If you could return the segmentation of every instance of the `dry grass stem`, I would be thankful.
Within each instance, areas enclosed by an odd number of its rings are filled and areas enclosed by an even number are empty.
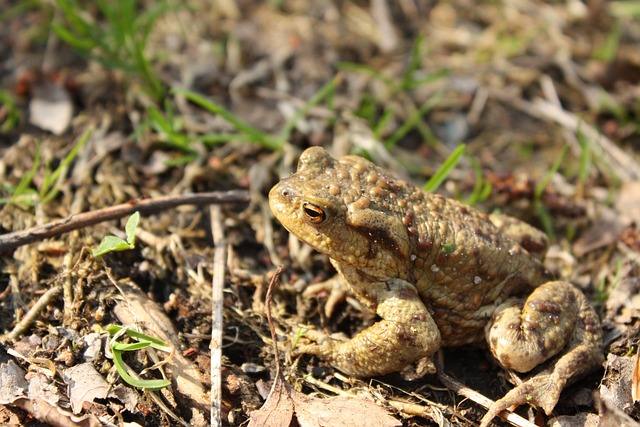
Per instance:
[[[40,317],[41,313],[58,295],[62,290],[62,285],[55,285],[55,286],[46,291],[29,310],[15,327],[7,334],[8,338],[14,341],[21,337],[36,320]]]
[[[438,370],[438,379],[450,390],[471,400],[487,409],[495,402],[474,390],[469,388],[452,377]],[[536,427],[534,424],[523,418],[519,415],[512,412],[504,413],[504,412],[500,415],[508,422],[515,426],[522,427]]]
[[[82,228],[102,222],[125,217],[137,211],[143,214],[149,214],[187,204],[197,205],[223,203],[247,203],[250,195],[245,191],[229,191],[223,192],[199,193],[184,195],[174,195],[135,201],[94,211],[72,215],[64,219],[54,221],[25,230],[0,235],[0,253],[12,250],[20,246],[51,237],[55,237],[70,231]]]
[[[211,295],[212,303],[212,326],[211,324],[212,334],[210,344],[211,354],[211,426],[222,426],[221,404],[222,400],[222,378],[221,374],[222,364],[223,316],[223,290],[225,282],[226,262],[226,248],[227,244],[224,234],[222,213],[219,205],[214,205],[210,207],[211,221],[211,227],[213,238],[214,251],[213,262],[213,271]]]

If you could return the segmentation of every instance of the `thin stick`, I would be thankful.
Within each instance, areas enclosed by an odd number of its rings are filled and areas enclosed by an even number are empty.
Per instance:
[[[14,341],[22,335],[30,326],[34,322],[35,322],[41,311],[62,291],[62,287],[58,285],[47,290],[31,308],[25,316],[14,328],[8,335],[9,339]]]
[[[583,121],[576,115],[550,102],[537,97],[531,102],[512,96],[504,91],[492,91],[491,96],[500,101],[507,103],[515,108],[536,118],[549,120],[574,133],[580,132],[596,146],[605,157],[605,159],[623,181],[635,180],[640,177],[640,165],[608,138],[600,133],[595,127]]]
[[[222,391],[221,387],[222,381],[221,376],[223,325],[223,290],[225,279],[226,244],[222,222],[222,213],[219,205],[215,205],[210,208],[211,216],[211,225],[214,247],[212,290],[212,336],[210,344],[211,356],[211,361],[210,365],[211,373],[211,414],[211,427],[222,426],[221,408],[222,396]]]
[[[225,192],[218,192],[198,193],[183,195],[173,195],[150,199],[136,200],[123,204],[70,216],[66,218],[33,227],[25,230],[8,233],[0,236],[0,253],[12,250],[20,246],[51,237],[57,236],[67,232],[102,222],[121,218],[132,214],[137,211],[143,214],[148,214],[187,204],[199,205],[210,204],[247,203],[250,199],[249,192],[242,190],[232,190]]]
[[[452,377],[442,372],[439,368],[437,375],[439,380],[449,389],[454,392],[465,397],[486,408],[490,408],[494,402],[480,393],[470,388],[459,382]],[[509,411],[504,411],[500,414],[508,422],[515,426],[524,427],[535,427],[535,425],[517,414]]]
[[[275,362],[276,366],[276,372],[275,377],[281,376],[281,368],[279,356],[279,352],[277,342],[277,338],[273,321],[272,316],[271,309],[272,293],[281,274],[284,268],[284,267],[280,265],[277,268],[273,276],[270,281],[265,299],[266,310],[266,314],[270,331],[272,342],[272,346],[274,353]]]

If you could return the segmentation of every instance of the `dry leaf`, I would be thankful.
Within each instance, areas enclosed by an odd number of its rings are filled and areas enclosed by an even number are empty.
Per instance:
[[[609,408],[618,408],[624,410],[633,406],[632,395],[632,385],[633,372],[635,364],[635,358],[626,356],[617,356],[611,353],[607,355],[605,367],[605,374],[600,390],[600,394],[601,402],[606,404]]]
[[[39,421],[56,426],[91,427],[98,427],[102,425],[96,416],[90,414],[79,417],[74,416],[71,412],[66,411],[56,405],[60,395],[54,384],[42,374],[36,373],[30,373],[28,382],[24,372],[13,360],[9,359],[0,363],[0,404],[15,406],[21,408]]]
[[[60,84],[44,79],[33,87],[33,94],[29,106],[29,119],[30,123],[44,130],[50,131],[56,135],[62,134],[68,127],[71,121],[73,114],[73,106],[71,98],[67,90]]]
[[[622,410],[603,401],[600,406],[600,420],[599,427],[640,427],[640,423],[639,423],[633,419]]]
[[[32,400],[39,399],[47,402],[50,404],[55,406],[63,397],[59,389],[53,381],[52,379],[39,372],[28,372],[25,377],[29,384],[28,396]]]
[[[9,360],[6,362],[0,364],[0,404],[9,404],[13,403],[15,399],[26,395],[29,385],[25,378],[25,373],[13,360]]]
[[[601,216],[582,235],[573,245],[573,252],[578,257],[597,249],[615,243],[619,238],[620,232],[623,228],[619,214],[612,209],[607,208],[603,208]]]
[[[69,387],[69,395],[73,411],[76,415],[81,412],[83,407],[83,402],[88,402],[93,403],[95,398],[103,399],[108,396],[110,386],[96,370],[92,363],[83,363],[64,370],[64,379]]]
[[[628,325],[633,323],[635,319],[640,318],[640,280],[634,272],[635,264],[631,259],[623,262],[621,269],[619,273],[620,279],[616,286],[610,288],[608,297],[605,303],[606,311],[606,318],[613,320],[615,325]]]
[[[574,416],[559,416],[552,419],[548,422],[549,427],[598,427],[600,424],[600,418],[598,415],[589,413],[581,413]]]
[[[640,181],[631,181],[627,182],[624,182],[619,191],[615,203],[615,210],[619,216],[619,221],[624,225],[628,225],[632,223],[640,224]]]
[[[382,427],[393,427],[402,425],[385,410],[374,403],[360,398],[336,397],[322,399],[308,396],[295,390],[278,375],[270,393],[261,409],[250,413],[250,420],[249,427],[284,427],[294,425],[302,427],[317,427],[330,425],[334,427],[352,427],[376,425]]]

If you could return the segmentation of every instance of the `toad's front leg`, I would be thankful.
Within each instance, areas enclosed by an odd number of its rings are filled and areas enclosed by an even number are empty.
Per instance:
[[[553,410],[565,385],[574,381],[594,370],[603,363],[602,336],[601,327],[596,313],[582,293],[568,282],[557,281],[547,283],[535,289],[523,305],[513,305],[509,307],[500,307],[486,330],[487,339],[492,352],[504,367],[526,373],[549,359],[552,364],[513,389],[493,405],[483,419],[481,426],[488,426],[493,417],[509,407],[527,403],[542,408],[548,415]]]
[[[314,354],[328,360],[333,366],[347,374],[360,377],[381,375],[400,370],[418,359],[432,355],[439,349],[441,340],[440,333],[433,319],[420,299],[416,289],[411,283],[398,279],[392,279],[385,282],[373,282],[358,290],[359,297],[370,304],[382,320],[362,331],[348,341],[338,341],[317,333],[307,334],[308,339],[316,340],[315,344],[300,345],[295,352]]]

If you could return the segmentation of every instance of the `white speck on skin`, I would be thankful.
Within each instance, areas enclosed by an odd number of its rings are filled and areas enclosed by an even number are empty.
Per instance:
[[[482,280],[481,277],[477,276],[475,276],[474,279],[474,283],[475,285],[479,285],[480,284]]]
[[[434,264],[432,264],[430,268],[432,272],[438,272],[440,270],[438,266]]]

